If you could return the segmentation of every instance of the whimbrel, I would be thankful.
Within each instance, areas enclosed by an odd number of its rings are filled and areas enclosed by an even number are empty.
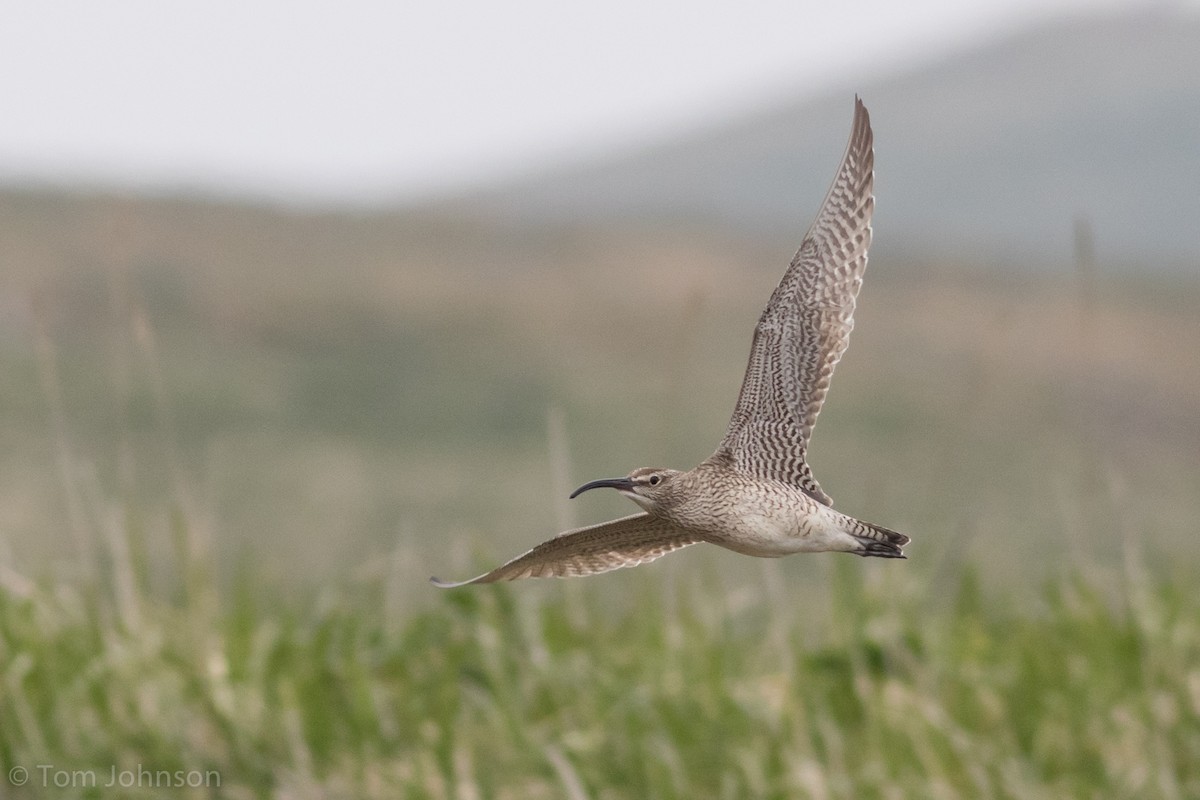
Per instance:
[[[524,578],[583,576],[646,563],[682,547],[707,542],[750,556],[778,557],[801,552],[838,551],[864,556],[904,558],[901,547],[910,541],[907,535],[839,513],[816,481],[806,459],[809,441],[836,365],[847,346],[872,234],[873,190],[873,138],[867,110],[857,97],[848,147],[819,212],[757,323],[742,388],[726,434],[714,453],[690,471],[642,467],[621,478],[595,480],[577,488],[571,497],[601,486],[616,489],[643,509],[641,513],[559,534],[497,568],[473,579],[455,583],[430,579],[443,588]]]

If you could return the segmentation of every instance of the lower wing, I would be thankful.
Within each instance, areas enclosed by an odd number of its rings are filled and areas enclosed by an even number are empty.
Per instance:
[[[624,567],[631,567],[652,561],[675,550],[702,541],[696,534],[679,528],[660,518],[646,513],[640,513],[604,523],[565,532],[538,545],[522,555],[489,572],[469,580],[458,582],[445,582],[435,578],[430,579],[434,585],[444,588],[538,577],[568,577],[592,575]]]

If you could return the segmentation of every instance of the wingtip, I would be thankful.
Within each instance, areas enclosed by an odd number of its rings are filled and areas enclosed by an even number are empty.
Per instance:
[[[470,579],[455,582],[449,581],[443,581],[435,576],[431,576],[428,581],[433,585],[442,589],[451,589],[465,586],[473,584],[490,583],[498,579],[491,573],[486,573]]]
[[[861,130],[865,131],[866,135],[870,136],[870,114],[860,96],[855,94],[855,107],[853,128],[856,130]]]

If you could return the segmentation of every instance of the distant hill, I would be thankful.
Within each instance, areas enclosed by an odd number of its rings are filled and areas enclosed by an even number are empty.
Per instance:
[[[1200,238],[1194,233],[1200,208],[1200,15],[1158,7],[1148,12],[1070,19],[1027,30],[910,72],[822,97],[782,102],[774,109],[717,124],[684,137],[585,163],[566,164],[484,189],[450,204],[521,222],[700,220],[767,237],[795,239],[819,202],[843,147],[857,90],[873,114],[877,147],[877,247],[948,256],[986,253],[988,258],[1059,264],[1070,260],[1073,219],[1085,217],[1091,222],[1101,263],[1131,263],[1200,271]]]

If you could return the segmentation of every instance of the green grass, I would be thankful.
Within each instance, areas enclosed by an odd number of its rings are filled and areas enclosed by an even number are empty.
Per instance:
[[[923,798],[1195,797],[1200,793],[1200,600],[1184,574],[1152,579],[1132,564],[1124,573],[1066,573],[1032,597],[986,596],[971,569],[951,587],[917,582],[910,571],[829,555],[821,600],[803,604],[768,563],[763,589],[737,591],[710,569],[627,572],[582,582],[485,587],[437,595],[424,611],[397,610],[391,574],[330,589],[300,611],[263,601],[248,587],[217,605],[200,569],[174,601],[156,597],[133,566],[114,555],[97,583],[21,582],[10,573],[0,597],[0,767],[29,769],[25,787],[5,786],[4,797],[168,797],[150,777],[131,787],[104,789],[112,770],[205,776],[207,787],[184,796],[254,797]]]

